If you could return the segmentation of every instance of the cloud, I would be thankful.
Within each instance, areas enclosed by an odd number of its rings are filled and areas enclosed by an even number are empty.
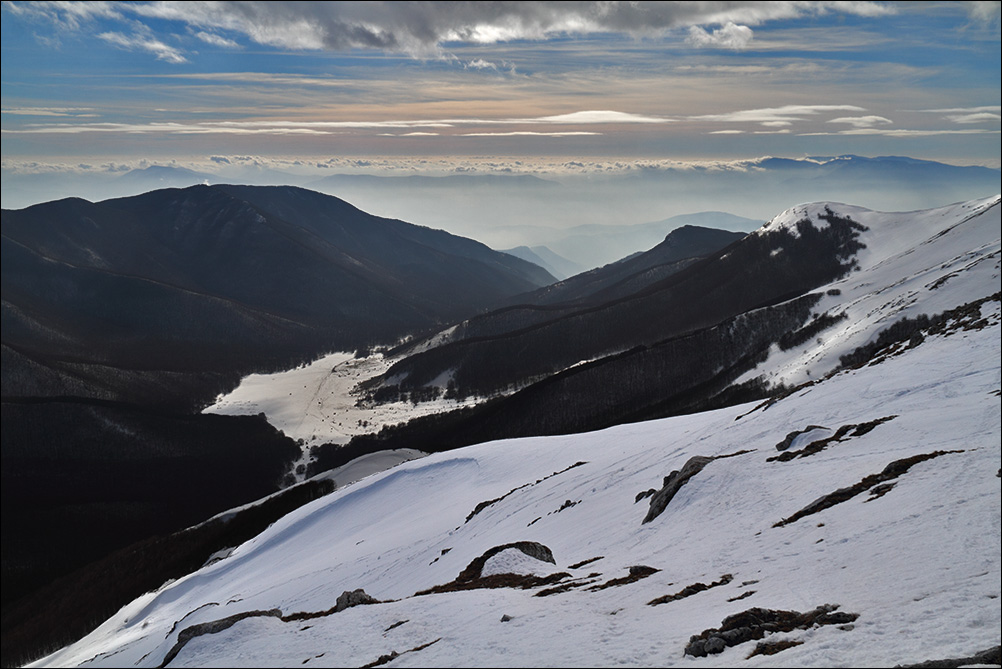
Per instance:
[[[746,47],[753,37],[753,31],[746,26],[736,24],[732,22],[728,22],[711,33],[699,26],[691,26],[686,41],[690,45],[699,48],[724,48],[739,50]]]
[[[187,124],[168,122],[154,123],[93,123],[73,125],[69,124],[56,124],[27,126],[20,130],[2,130],[6,134],[74,134],[97,133],[152,134],[179,135],[206,134],[224,134],[243,135],[266,134],[286,135],[299,134],[314,134],[318,135],[331,134],[327,131],[298,127],[278,127],[256,128],[227,126],[220,124]]]
[[[93,113],[95,108],[85,107],[25,107],[21,108],[3,108],[0,112],[11,115],[24,116],[43,116],[66,117],[91,117],[97,115]]]
[[[998,105],[989,105],[985,106],[945,108],[935,109],[916,110],[918,111],[928,113],[967,113],[990,112],[998,113],[1002,112],[1002,106]]]
[[[665,123],[671,120],[613,111],[582,111],[562,115],[539,117],[496,119],[470,118],[442,119],[415,119],[372,121],[305,121],[283,120],[209,121],[194,123],[160,122],[138,123],[85,123],[73,125],[69,123],[37,124],[28,125],[19,130],[3,130],[15,134],[68,134],[117,132],[135,134],[330,134],[334,131],[347,130],[386,129],[451,128],[459,126],[524,125],[569,125],[623,123]],[[585,132],[527,132],[523,134],[558,136],[600,134]],[[514,133],[486,133],[485,135],[510,135]]]
[[[337,79],[327,76],[306,76],[295,74],[290,74],[247,71],[243,72],[206,72],[196,73],[192,72],[152,75],[160,78],[171,79],[186,79],[217,82],[228,84],[241,84],[250,83],[260,85],[334,87],[352,86],[355,82],[349,80]]]
[[[995,27],[999,25],[1002,12],[1002,5],[996,0],[991,1],[973,1],[964,3],[967,9],[968,14],[973,21]]]
[[[527,136],[560,137],[575,136],[588,136],[601,135],[604,133],[582,131],[564,132],[548,132],[526,131],[512,131],[510,132],[500,132],[492,133],[488,132],[478,133],[465,133],[458,136],[467,137],[504,137]]]
[[[848,124],[858,128],[866,128],[885,123],[892,123],[892,121],[884,117],[872,115],[867,116],[851,117],[841,117],[829,120],[828,123],[835,123]]]
[[[226,48],[240,48],[240,45],[236,42],[232,40],[213,33],[209,33],[201,30],[193,33],[197,38],[210,45]]]
[[[721,114],[703,115],[688,117],[692,120],[733,123],[738,122],[745,122],[763,124],[774,124],[778,122],[792,122],[804,120],[803,117],[816,115],[823,112],[836,111],[848,111],[861,112],[866,110],[860,107],[849,105],[788,105],[782,107],[745,110]]]
[[[607,110],[599,110],[595,111],[582,111],[559,115],[540,117],[529,119],[520,119],[513,122],[529,122],[573,124],[631,123],[669,123],[671,119],[661,118]]]
[[[112,2],[41,2],[3,2],[3,9],[23,18],[52,24],[59,30],[77,31],[98,19],[120,19],[124,18]]]
[[[496,71],[498,70],[498,66],[494,63],[481,58],[477,58],[464,64],[464,68],[481,69],[479,70],[488,69]]]
[[[136,35],[128,36],[118,32],[105,32],[97,35],[97,37],[111,44],[127,50],[144,51],[152,54],[158,59],[174,64],[184,63],[188,61],[180,51],[151,36],[143,35]]]
[[[731,129],[727,129],[729,130],[724,130],[712,131],[706,134],[729,135],[739,134],[743,134],[746,132],[742,130]]]
[[[996,113],[982,112],[975,113],[952,115],[945,117],[957,124],[970,124],[986,122],[997,122],[1002,120],[1002,116]]]
[[[211,156],[209,159],[213,162],[219,164],[232,164],[228,158],[224,156]]]
[[[321,50],[376,49],[421,57],[438,56],[452,43],[487,44],[517,40],[541,40],[572,34],[616,33],[637,37],[661,36],[672,30],[698,28],[688,36],[692,45],[740,48],[751,38],[751,26],[771,21],[835,13],[875,17],[893,13],[894,9],[877,2],[717,2],[686,3],[668,2],[492,2],[488,3],[372,2],[167,2],[121,4],[120,10],[134,15],[183,22],[193,30],[219,30],[242,34],[258,44],[297,50]],[[710,33],[699,26],[721,26]]]
[[[823,132],[799,133],[799,136],[822,136],[875,135],[893,137],[923,137],[947,135],[999,134],[999,130],[973,129],[937,129],[919,130],[872,128],[855,128],[834,132]]]

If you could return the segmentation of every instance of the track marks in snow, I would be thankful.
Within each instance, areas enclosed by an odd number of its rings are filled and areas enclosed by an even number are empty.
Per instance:
[[[587,464],[587,462],[579,461],[562,470],[554,472],[533,482],[524,484],[511,490],[500,497],[480,502],[466,518],[465,522],[467,523],[478,514],[485,509],[503,500],[514,493],[525,488],[538,484],[548,479],[580,466]],[[576,502],[570,505],[571,506],[577,503]]]

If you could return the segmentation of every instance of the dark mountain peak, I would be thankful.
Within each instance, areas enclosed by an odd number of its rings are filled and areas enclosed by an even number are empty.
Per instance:
[[[370,215],[335,197],[292,186],[243,186],[226,184],[164,189],[98,203],[69,199],[3,213],[4,344],[42,358],[67,356],[117,366],[156,365],[165,370],[211,369],[241,372],[311,357],[323,350],[349,350],[470,316],[506,298],[555,281],[545,270],[476,242],[441,231]]]
[[[92,206],[94,203],[83,198],[77,197],[68,197],[52,201],[33,205],[20,210],[15,210],[5,209],[2,211],[48,211],[52,212],[59,211],[70,211],[87,206]]]
[[[694,245],[701,248],[707,244],[714,246],[721,240],[729,240],[728,243],[744,237],[744,233],[724,230],[689,224],[686,224],[672,230],[666,235],[663,243],[670,247]],[[686,252],[690,255],[704,255],[700,252],[692,253],[687,247]]]

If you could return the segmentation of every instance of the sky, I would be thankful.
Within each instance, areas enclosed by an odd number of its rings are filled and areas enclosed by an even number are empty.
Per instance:
[[[245,159],[303,161],[286,166],[371,167],[372,157],[390,157],[393,169],[451,171],[467,162],[488,170],[527,164],[566,163],[567,159],[709,161],[804,155],[897,155],[994,167],[1000,166],[1000,39],[999,2],[897,3],[863,2],[546,3],[100,2],[4,2],[2,10],[2,133],[4,168],[26,168],[32,163],[112,168],[173,160],[219,166]]]
[[[824,199],[891,211],[922,209],[997,193],[998,174],[972,181],[960,171],[932,185],[900,174],[896,183],[840,182],[810,175],[792,185],[783,176],[752,178],[769,155],[799,160],[838,156],[899,156],[998,170],[1002,163],[1000,144],[1000,2],[524,2],[462,3],[410,2],[2,2],[0,57],[3,207],[16,208],[68,196],[99,200],[206,181],[298,185],[336,195],[369,212],[467,235],[500,249],[551,243],[555,236],[538,231],[587,224],[640,224],[703,211],[720,211],[765,221],[794,204]],[[473,192],[466,183],[425,191],[410,183],[320,183],[326,176],[346,174],[376,176],[521,175],[561,185],[556,189],[523,182]],[[195,170],[179,180],[161,173],[118,177],[153,165]],[[694,169],[712,175],[740,172],[752,175],[740,182],[691,176]]]

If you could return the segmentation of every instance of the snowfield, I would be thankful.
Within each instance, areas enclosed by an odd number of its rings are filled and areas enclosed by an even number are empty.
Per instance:
[[[84,639],[30,666],[386,666],[398,667],[527,666],[896,666],[943,658],[962,658],[999,645],[1002,634],[1002,353],[1000,315],[999,197],[928,212],[884,214],[830,205],[869,227],[858,271],[832,286],[817,310],[844,309],[849,316],[802,347],[776,353],[755,373],[807,384],[773,401],[577,434],[491,442],[413,460],[361,479],[292,512],[223,559],[135,600]],[[980,311],[857,368],[832,372],[840,354],[869,341],[902,315],[932,314],[980,300]],[[658,516],[643,523],[659,491],[694,469]],[[692,637],[723,626],[726,618],[748,611],[738,631]]]
[[[355,435],[377,432],[383,426],[404,422],[420,416],[447,411],[475,403],[476,399],[462,400],[442,399],[418,404],[410,402],[368,403],[359,401],[364,397],[363,383],[385,373],[395,361],[378,352],[358,359],[352,353],[336,352],[292,370],[269,374],[253,374],[244,378],[236,389],[220,397],[203,412],[227,415],[252,415],[264,413],[269,423],[300,443],[304,454],[291,468],[295,473],[298,465],[308,465],[310,461],[310,447],[326,443],[345,444]]]

